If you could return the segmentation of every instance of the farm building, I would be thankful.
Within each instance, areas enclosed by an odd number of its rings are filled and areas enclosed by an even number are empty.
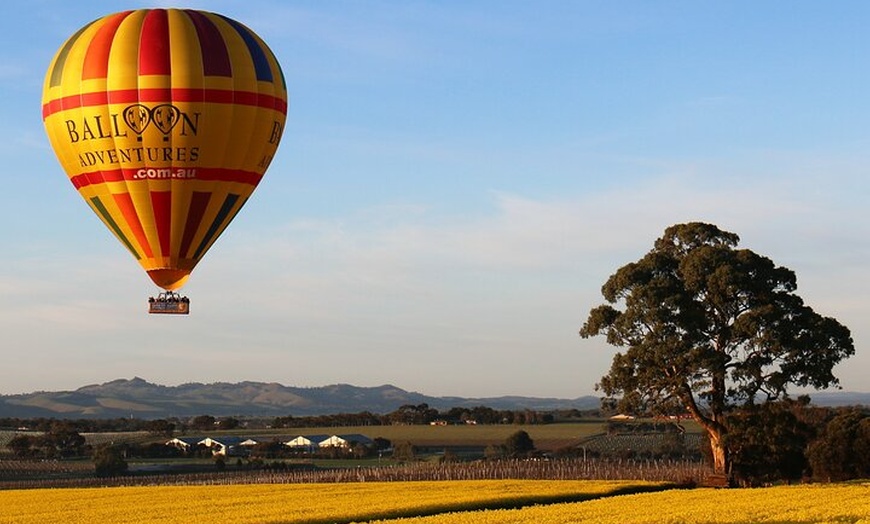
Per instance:
[[[164,444],[176,447],[187,453],[200,446],[210,449],[213,455],[232,456],[246,455],[250,449],[263,441],[259,439],[235,436],[219,436],[217,437],[179,437],[169,440]],[[340,448],[349,449],[356,445],[361,445],[369,447],[374,445],[374,441],[364,435],[357,434],[330,435],[326,434],[318,434],[314,435],[298,435],[294,437],[286,437],[277,439],[285,446],[302,451],[312,452],[322,448]]]
[[[288,441],[284,441],[284,445],[296,449],[303,449],[310,452],[317,449],[322,441],[328,440],[331,436],[323,434],[324,435],[300,435]]]
[[[166,442],[165,445],[175,447],[186,453],[192,451],[202,439],[198,437],[176,437]]]
[[[365,435],[357,434],[344,434],[342,435],[300,435],[288,441],[284,442],[286,446],[298,449],[304,449],[308,451],[312,451],[321,448],[333,447],[340,448],[349,448],[356,444],[360,444],[366,446],[371,446],[375,443]]]
[[[357,444],[365,446],[370,446],[374,444],[372,440],[365,436],[360,434],[347,434],[343,435],[333,435],[322,441],[318,444],[321,448],[330,447],[349,448]]]
[[[235,437],[229,436],[215,438],[207,437],[197,442],[212,450],[212,455],[232,456],[236,456],[245,454],[244,445],[251,445],[242,443],[251,442],[251,438]]]

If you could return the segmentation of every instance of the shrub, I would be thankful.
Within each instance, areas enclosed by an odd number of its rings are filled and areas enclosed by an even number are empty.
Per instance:
[[[94,452],[93,459],[95,467],[95,474],[99,477],[112,477],[120,475],[126,472],[128,468],[128,464],[124,458],[122,452],[119,448],[112,446],[104,446],[99,448]]]
[[[827,423],[819,438],[811,443],[807,452],[814,477],[834,481],[870,477],[870,416],[857,409],[850,409],[835,416]]]

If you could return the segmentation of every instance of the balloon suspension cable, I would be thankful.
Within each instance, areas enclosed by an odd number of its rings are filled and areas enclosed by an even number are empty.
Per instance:
[[[189,301],[188,297],[179,294],[172,291],[166,291],[158,294],[158,297],[149,297],[149,314],[181,314],[185,315],[189,314]]]

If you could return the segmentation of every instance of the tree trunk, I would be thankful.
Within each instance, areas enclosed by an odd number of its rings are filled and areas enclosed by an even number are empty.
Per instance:
[[[726,477],[730,474],[730,462],[725,442],[726,427],[721,422],[724,418],[720,409],[707,416],[700,410],[690,387],[687,383],[683,383],[678,390],[679,397],[685,404],[686,408],[696,422],[702,426],[706,432],[710,443],[715,475]],[[714,406],[724,407],[721,395],[714,395],[714,399],[719,399],[719,402],[713,402]],[[723,388],[716,391],[724,391],[724,382]]]
[[[724,443],[724,436],[721,432],[707,426],[707,433],[710,441],[714,470],[715,474],[728,476],[730,467],[728,453]]]

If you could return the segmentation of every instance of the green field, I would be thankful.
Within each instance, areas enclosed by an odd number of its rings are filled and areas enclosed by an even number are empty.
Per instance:
[[[350,426],[291,428],[220,431],[190,430],[174,435],[180,437],[212,437],[230,435],[256,439],[261,441],[288,440],[299,435],[328,435],[361,434],[373,439],[384,438],[395,444],[407,442],[420,448],[457,447],[482,447],[501,444],[511,435],[519,431],[526,431],[534,442],[536,448],[542,451],[553,451],[579,445],[586,439],[607,433],[607,421],[603,419],[590,419],[580,422],[558,423],[535,425],[410,425]],[[125,443],[144,444],[150,442],[165,442],[169,438],[142,432],[124,432],[120,433],[83,433],[87,443],[94,446],[110,443],[118,444]],[[12,430],[0,430],[0,456],[8,451],[7,444],[15,435],[23,432]],[[689,423],[686,430],[695,436],[700,430],[693,424]]]

